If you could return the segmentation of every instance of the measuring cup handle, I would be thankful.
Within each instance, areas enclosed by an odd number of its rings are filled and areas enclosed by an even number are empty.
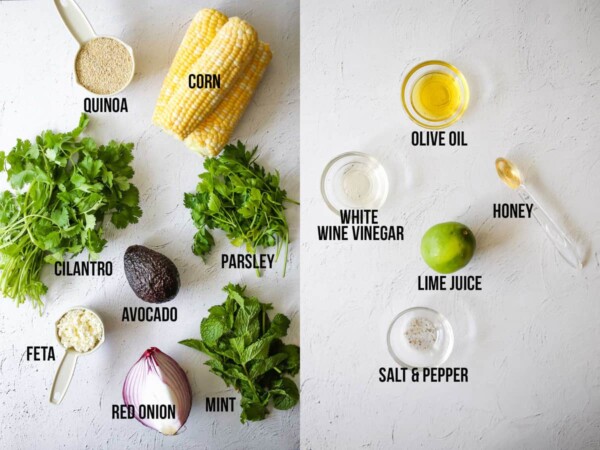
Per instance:
[[[73,36],[79,43],[81,45],[97,36],[86,17],[82,11],[74,0],[54,0],[55,5],[65,25]]]
[[[60,404],[70,384],[76,364],[78,356],[73,350],[67,350],[56,373],[50,394],[50,402],[54,404]]]

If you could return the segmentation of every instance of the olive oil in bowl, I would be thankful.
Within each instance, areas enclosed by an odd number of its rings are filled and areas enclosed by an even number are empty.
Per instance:
[[[414,67],[405,77],[402,86],[402,99],[403,105],[410,119],[424,128],[435,129],[445,128],[458,120],[466,110],[469,100],[469,90],[466,80],[460,71],[453,66],[442,61],[426,61]]]
[[[454,77],[446,73],[440,72],[432,72],[426,74],[419,78],[412,90],[411,99],[414,108],[420,116],[434,122],[446,121],[454,115],[460,106],[461,100],[461,96],[460,87]]]

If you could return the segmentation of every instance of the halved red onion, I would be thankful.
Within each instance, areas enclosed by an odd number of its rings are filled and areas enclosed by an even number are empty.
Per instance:
[[[129,371],[124,382],[122,394],[125,405],[133,405],[135,418],[146,426],[167,435],[174,435],[187,421],[191,409],[192,395],[191,388],[186,374],[175,360],[155,347],[150,347]],[[160,405],[167,405],[162,410],[173,408],[169,405],[175,405],[175,417],[157,418],[140,417],[140,410],[148,411],[148,407],[160,409]]]

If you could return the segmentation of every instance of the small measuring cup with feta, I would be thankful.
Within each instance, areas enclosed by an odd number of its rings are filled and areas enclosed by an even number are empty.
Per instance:
[[[65,354],[56,373],[50,395],[50,402],[54,404],[58,404],[62,401],[71,381],[78,357],[82,355],[87,355],[99,348],[104,341],[104,325],[98,314],[88,308],[82,307],[75,307],[64,313],[56,323],[55,328],[56,337],[60,345],[66,349]]]

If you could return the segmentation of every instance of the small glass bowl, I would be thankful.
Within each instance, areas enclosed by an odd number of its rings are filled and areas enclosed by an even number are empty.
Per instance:
[[[414,307],[406,310],[397,315],[390,324],[387,335],[387,346],[392,357],[399,365],[410,368],[437,367],[443,364],[451,354],[454,344],[454,334],[450,323],[443,315],[432,309],[424,307]],[[418,349],[409,343],[405,334],[414,319],[424,319],[434,326],[436,337],[430,348],[426,349]]]
[[[410,70],[403,80],[401,91],[401,97],[403,106],[410,119],[417,124],[422,127],[430,129],[440,129],[448,127],[460,119],[468,107],[470,95],[469,87],[464,76],[455,66],[440,60],[431,60],[420,63]],[[460,88],[460,103],[455,113],[450,117],[442,121],[435,121],[422,116],[415,108],[412,99],[412,92],[415,85],[423,76],[434,72],[440,72],[451,75],[455,80]]]
[[[379,209],[384,203],[388,194],[389,186],[386,171],[379,161],[370,155],[359,152],[348,152],[339,155],[329,162],[323,172],[321,179],[321,193],[326,204],[334,213],[339,214],[340,209]]]

